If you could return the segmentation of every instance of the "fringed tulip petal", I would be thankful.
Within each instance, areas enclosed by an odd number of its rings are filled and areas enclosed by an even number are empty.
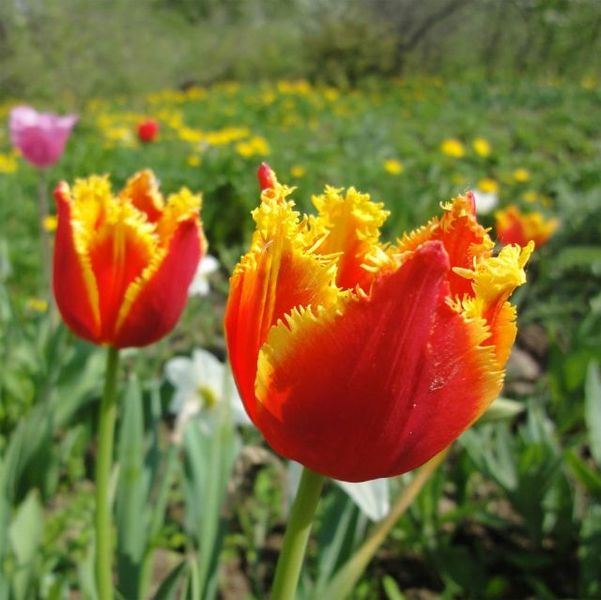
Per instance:
[[[447,258],[440,243],[428,243],[395,273],[384,277],[376,283],[370,299],[349,300],[340,313],[306,310],[295,313],[272,329],[259,355],[259,371],[256,383],[257,411],[255,422],[275,449],[317,471],[349,482],[374,478],[393,467],[387,463],[391,448],[396,448],[405,418],[415,400],[416,386],[419,382],[435,309],[440,299],[448,266]]]
[[[476,220],[473,197],[466,195],[444,206],[444,215],[389,247],[379,242],[383,209],[352,189],[346,195],[329,187],[317,201],[318,216],[300,218],[287,198],[291,190],[280,185],[267,166],[259,174],[266,186],[254,215],[257,226],[251,249],[234,271],[225,319],[228,347],[234,375],[248,414],[275,450],[318,472],[341,480],[359,481],[395,475],[417,467],[446,447],[484,412],[500,391],[504,368],[515,334],[515,309],[506,301],[515,287],[525,282],[524,266],[532,249],[512,247],[492,257],[493,242]]]
[[[54,261],[54,287],[57,304],[67,324],[79,335],[95,343],[120,347],[145,345],[162,337],[174,326],[184,306],[188,288],[204,249],[204,240],[198,214],[201,199],[186,190],[170,197],[166,204],[162,200],[153,173],[146,171],[133,176],[118,197],[113,197],[107,177],[94,177],[77,181],[71,194],[65,184],[59,184],[56,193],[59,215],[56,251]],[[86,291],[87,305],[74,303],[73,294],[80,288]]]
[[[428,240],[440,240],[445,246],[452,267],[471,268],[475,261],[491,256],[494,244],[488,235],[487,230],[477,222],[473,194],[469,193],[463,196],[459,196],[452,201],[443,205],[444,214],[441,218],[434,217],[429,223],[413,232],[404,235],[397,245],[397,252],[412,251]],[[464,278],[452,273],[449,278],[451,294],[461,296],[472,293],[470,283]]]
[[[262,195],[263,203],[253,214],[257,227],[251,250],[237,266],[230,283],[229,308],[226,315],[226,330],[231,362],[240,387],[248,392],[241,397],[252,398],[257,368],[257,356],[270,328],[296,306],[321,305],[331,306],[337,302],[339,294],[332,282],[334,275],[331,262],[305,248],[303,242],[305,233],[304,224],[300,222],[292,204],[285,199],[289,190],[280,188],[266,188]],[[249,402],[246,408],[253,419],[253,402]]]
[[[316,238],[323,238],[318,247],[318,252],[325,255],[337,255],[337,268],[336,283],[339,288],[353,289],[358,285],[367,293],[376,274],[367,268],[374,251],[374,246],[379,246],[380,228],[390,213],[383,208],[383,204],[372,202],[367,194],[361,194],[351,187],[344,196],[339,189],[328,187],[323,195],[314,196],[312,200],[318,211],[318,216],[311,219],[311,227]]]
[[[495,213],[497,236],[501,244],[517,244],[521,246],[525,246],[530,242],[534,242],[535,246],[539,247],[547,243],[549,239],[559,227],[559,220],[556,218],[546,219],[541,212],[536,211],[529,213],[523,213],[516,205],[512,205]]]
[[[121,194],[122,197],[130,200],[135,207],[146,214],[148,221],[153,223],[159,220],[163,213],[164,203],[162,196],[159,190],[159,184],[151,170],[144,170],[134,175],[127,181],[126,185]]]
[[[60,307],[63,318],[68,326],[86,340],[93,341],[99,339],[101,326],[100,319],[98,290],[91,266],[88,260],[79,254],[76,247],[71,210],[70,194],[67,186],[63,184],[58,186],[55,192],[55,197],[57,206],[58,220],[55,242],[53,283],[55,297],[61,299]]]

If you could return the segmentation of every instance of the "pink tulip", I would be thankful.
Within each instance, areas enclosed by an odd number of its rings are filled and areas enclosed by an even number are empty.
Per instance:
[[[74,125],[78,121],[78,116],[74,115],[61,116],[49,113],[39,113],[33,108],[26,106],[19,106],[11,110],[10,117],[10,130],[12,145],[18,149],[26,160],[36,167],[43,169],[51,166],[57,162],[63,154],[66,142]]]

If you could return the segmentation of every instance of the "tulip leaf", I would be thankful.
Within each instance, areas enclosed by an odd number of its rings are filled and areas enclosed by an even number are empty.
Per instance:
[[[566,453],[565,458],[567,464],[571,469],[574,475],[586,488],[591,495],[601,498],[601,475],[593,469],[588,466],[573,449]]]
[[[197,569],[193,569],[192,585],[196,588],[194,597],[213,598],[217,592],[217,565],[224,534],[224,525],[221,509],[225,496],[230,473],[239,449],[240,443],[228,413],[220,403],[216,409],[215,418],[211,426],[197,418],[191,419],[188,423],[184,433],[184,441],[186,476],[184,489],[186,497],[186,525],[198,545],[198,558]]]
[[[397,584],[395,580],[391,577],[387,575],[383,579],[382,583],[384,591],[388,600],[406,600],[406,596],[402,593]]]
[[[591,361],[588,367],[585,388],[585,418],[589,434],[589,444],[592,455],[598,467],[601,467],[601,373],[598,365],[595,361]]]
[[[580,575],[581,597],[586,598],[599,598],[601,594],[601,507],[597,505],[592,505],[583,520],[580,537],[581,541],[579,552],[581,558],[580,563],[581,568]]]
[[[150,474],[144,463],[145,450],[144,429],[144,418],[140,385],[136,378],[132,377],[129,382],[123,404],[124,410],[118,450],[119,475],[116,502],[116,521],[118,534],[117,551],[117,566],[120,592],[127,598],[139,597],[139,588],[143,562],[148,540],[148,513],[147,509],[150,486]]]
[[[17,570],[13,577],[13,592],[16,600],[27,600],[33,592],[32,587],[35,569],[35,561],[43,533],[43,509],[38,497],[38,490],[32,490],[18,508],[12,521],[9,532],[11,547],[15,556]]]
[[[187,560],[184,560],[176,565],[162,582],[152,600],[174,600],[178,597],[178,593],[180,585],[180,579],[188,564]]]
[[[319,534],[318,576],[313,597],[319,597],[320,591],[331,578],[336,571],[348,560],[360,539],[364,536],[367,523],[366,518],[360,519],[359,509],[350,498],[339,489],[335,488],[331,492],[332,500],[328,505]]]

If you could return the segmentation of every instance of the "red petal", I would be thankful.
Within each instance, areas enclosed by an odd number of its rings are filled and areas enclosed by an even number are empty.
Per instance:
[[[440,219],[435,218],[425,226],[403,237],[398,244],[399,251],[414,250],[428,240],[441,240],[450,259],[451,267],[465,268],[469,269],[473,268],[474,258],[480,258],[490,256],[494,244],[488,235],[487,230],[478,223],[475,214],[475,206],[472,192],[466,195],[458,197],[451,203],[445,206],[445,213]],[[451,271],[449,275],[450,294],[454,296],[472,295],[471,281]]]
[[[86,283],[82,261],[75,249],[71,215],[71,207],[66,184],[59,184],[55,191],[58,216],[58,225],[56,234],[53,267],[53,289],[58,308],[66,324],[79,336],[89,341],[96,343],[100,343],[100,324],[97,317],[98,309],[98,298],[92,287],[92,282]]]
[[[441,242],[429,242],[423,246],[396,272],[377,281],[370,299],[349,304],[342,315],[313,315],[308,311],[290,319],[291,332],[283,323],[274,328],[261,352],[257,386],[256,423],[275,450],[319,472],[341,480],[360,481],[399,474],[422,464],[448,445],[477,417],[498,391],[499,374],[490,375],[496,366],[491,349],[476,348],[486,333],[481,323],[479,328],[470,326],[446,304],[448,259]]]
[[[115,334],[114,345],[118,348],[147,345],[156,341],[165,335],[174,327],[184,308],[188,297],[188,289],[198,266],[201,256],[200,229],[194,218],[180,222],[170,242],[167,254],[156,271],[147,282],[143,282],[140,292],[133,302],[121,326]]]
[[[134,280],[139,277],[152,260],[154,248],[149,246],[147,241],[139,236],[135,228],[129,227],[123,222],[111,225],[107,225],[97,230],[90,244],[89,254],[92,267],[100,294],[100,310],[102,325],[102,340],[109,343],[113,342],[117,320],[127,290]]]
[[[260,189],[263,190],[273,188],[277,185],[277,180],[274,172],[266,162],[262,162],[257,172]]]
[[[329,303],[329,296],[335,296],[335,290],[331,285],[331,275],[318,257],[295,251],[287,239],[276,241],[271,240],[259,254],[253,257],[253,264],[238,270],[231,279],[229,296],[225,319],[225,326],[229,356],[235,378],[244,398],[254,398],[254,388],[259,350],[264,342],[270,328],[294,307]],[[252,420],[255,406],[250,401],[246,406]]]

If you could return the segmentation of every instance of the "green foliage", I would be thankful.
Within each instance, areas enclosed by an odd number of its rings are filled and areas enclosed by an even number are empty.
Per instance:
[[[601,186],[599,90],[588,83],[522,80],[491,85],[479,80],[446,81],[436,78],[409,78],[404,81],[376,81],[353,90],[311,85],[306,80],[221,85],[89,101],[80,105],[81,118],[62,160],[51,172],[51,182],[111,171],[116,189],[138,168],[153,167],[168,194],[183,185],[204,193],[203,219],[211,250],[223,263],[207,299],[191,298],[181,323],[171,336],[151,348],[124,353],[127,383],[116,447],[114,514],[117,527],[117,583],[123,597],[189,598],[218,596],[236,581],[241,597],[266,597],[286,518],[285,466],[262,445],[257,432],[244,431],[244,451],[255,456],[248,466],[238,455],[240,440],[227,417],[212,431],[191,420],[182,441],[174,442],[172,417],[166,410],[172,391],[163,379],[167,359],[201,345],[224,355],[222,323],[228,276],[249,239],[258,195],[255,172],[260,160],[268,160],[282,182],[297,186],[293,196],[302,210],[311,210],[311,194],[321,192],[325,184],[355,187],[384,202],[391,215],[384,235],[389,241],[438,212],[440,203],[488,178],[498,183],[501,206],[511,203],[559,217],[562,225],[546,246],[537,250],[528,271],[529,284],[516,296],[520,318],[519,344],[530,351],[543,371],[535,382],[504,392],[513,400],[499,402],[463,439],[392,533],[359,584],[354,597],[397,599],[416,587],[443,598],[599,597],[601,472],[599,408],[601,329],[599,242],[601,238]],[[92,537],[95,418],[103,371],[103,353],[72,337],[38,301],[48,296],[40,287],[35,173],[19,158],[14,172],[0,173],[0,456],[0,598],[93,596]],[[329,485],[319,513],[302,587],[302,598],[314,598],[369,533],[371,526],[342,492]],[[158,142],[142,146],[134,137],[137,121],[148,114],[161,121]],[[464,157],[447,156],[439,147],[449,137],[462,143]],[[485,138],[492,150],[484,157],[473,148],[475,138]],[[0,155],[10,156],[8,133],[0,129]],[[176,8],[163,5],[158,13],[177,20]],[[529,171],[528,181],[516,181],[514,171],[520,167]],[[392,482],[396,494],[403,489],[410,475]],[[107,7],[90,3],[88,18]],[[540,333],[535,345],[527,337],[529,327]],[[492,215],[481,216],[485,226],[493,225]],[[234,19],[226,26],[226,37],[238,21]]]

